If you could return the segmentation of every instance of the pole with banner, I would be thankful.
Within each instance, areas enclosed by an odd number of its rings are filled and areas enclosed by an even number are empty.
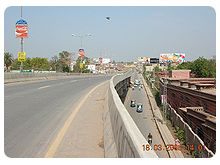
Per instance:
[[[80,65],[80,71],[82,74],[82,70],[84,66],[83,61],[85,54],[84,49],[80,48],[79,51]]]
[[[16,38],[20,38],[21,49],[19,53],[18,51],[18,61],[22,62],[21,63],[20,67],[20,71],[24,70],[23,69],[23,61],[27,60],[26,59],[26,53],[24,51],[24,38],[28,38],[28,25],[26,21],[22,19],[22,5],[21,8],[21,19],[16,22],[16,28],[15,35],[16,33]]]

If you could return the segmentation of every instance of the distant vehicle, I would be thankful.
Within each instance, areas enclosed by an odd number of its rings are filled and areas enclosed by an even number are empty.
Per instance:
[[[139,85],[139,90],[141,90],[141,85]]]
[[[152,142],[152,137],[153,137],[151,133],[149,133],[148,136],[148,142],[151,146]]]
[[[140,81],[136,79],[134,85],[139,86],[140,85]]]
[[[139,103],[138,105],[137,103],[137,108],[136,112],[140,113],[143,112],[143,104]]]
[[[130,108],[131,107],[135,107],[136,105],[136,101],[135,100],[131,100]]]

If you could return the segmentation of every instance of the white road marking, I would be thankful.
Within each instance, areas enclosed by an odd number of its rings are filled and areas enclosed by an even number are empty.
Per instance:
[[[50,87],[51,86],[42,86],[44,87],[40,87],[37,89],[42,89]]]

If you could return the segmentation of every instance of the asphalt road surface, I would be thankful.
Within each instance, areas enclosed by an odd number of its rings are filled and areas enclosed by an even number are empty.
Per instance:
[[[124,102],[126,108],[136,124],[141,132],[147,140],[147,137],[149,133],[151,133],[153,137],[152,147],[153,149],[155,144],[155,147],[161,145],[161,146],[165,146],[155,124],[153,116],[148,99],[145,91],[143,87],[140,91],[138,87],[134,87],[134,89],[133,91],[130,87],[125,102],[125,104]],[[130,107],[130,104],[131,100],[136,100],[136,103],[142,103],[143,105],[143,112],[141,113],[137,113],[136,110],[137,106],[133,107]],[[168,152],[164,150],[160,151],[156,151],[155,149],[155,151],[158,156],[158,157],[165,158],[169,158]],[[141,80],[139,76],[135,71],[132,76],[132,80],[133,80],[137,79],[141,81]]]
[[[99,76],[101,77],[70,78],[66,79],[37,81],[29,83],[7,84],[4,87],[4,135],[4,148],[6,156],[11,157],[43,157],[52,140],[64,123],[73,109],[77,104],[92,88],[105,81],[110,79],[112,76]]]

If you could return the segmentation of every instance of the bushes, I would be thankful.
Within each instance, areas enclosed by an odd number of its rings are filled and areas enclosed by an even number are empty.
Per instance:
[[[161,105],[160,92],[158,91],[156,91],[155,98],[157,105],[160,106]]]
[[[177,132],[175,132],[177,137],[181,142],[181,143],[185,145],[186,144],[185,135],[185,131],[182,129],[178,127],[175,127],[176,131]]]

